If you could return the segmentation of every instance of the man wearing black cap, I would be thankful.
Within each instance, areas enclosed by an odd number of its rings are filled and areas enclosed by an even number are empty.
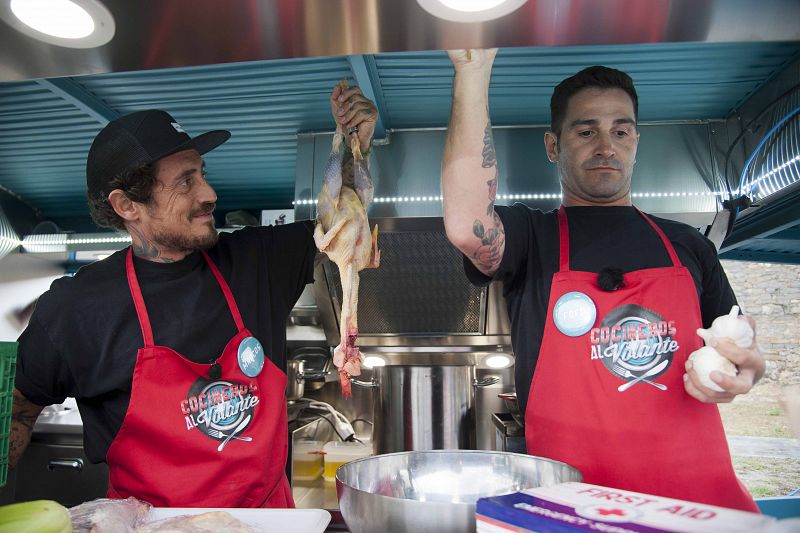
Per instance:
[[[33,424],[43,407],[75,396],[83,419],[85,453],[91,461],[109,463],[109,498],[136,497],[161,507],[294,507],[284,470],[287,457],[287,434],[285,354],[287,316],[306,284],[312,281],[316,251],[311,221],[272,227],[251,227],[218,236],[213,217],[217,196],[207,180],[202,155],[229,140],[229,131],[211,131],[193,138],[166,111],[146,110],[126,115],[109,123],[95,138],[86,161],[89,208],[96,224],[129,232],[133,245],[81,270],[73,277],[58,279],[39,300],[29,324],[20,337],[12,425],[10,461],[13,468],[30,440]],[[343,92],[336,88],[330,98],[335,119],[356,131],[363,151],[369,148],[377,114],[373,105],[355,88]]]
[[[194,250],[211,248],[218,240],[212,214],[217,196],[205,180],[205,166],[200,156],[230,139],[229,131],[216,130],[191,138],[169,114],[158,109],[131,113],[112,122],[98,134],[89,152],[87,166],[88,199],[92,217],[99,225],[129,231],[138,256],[164,262],[178,260]],[[152,187],[157,181],[154,171],[156,163],[164,179],[160,187]],[[163,206],[163,210],[155,212],[152,204]]]

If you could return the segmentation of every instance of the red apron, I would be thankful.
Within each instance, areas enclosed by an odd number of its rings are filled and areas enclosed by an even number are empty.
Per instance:
[[[623,287],[611,292],[599,289],[596,273],[569,271],[569,236],[566,211],[562,205],[558,213],[560,245],[560,270],[553,277],[543,338],[525,414],[527,453],[566,462],[581,471],[587,483],[757,512],[755,502],[735,475],[717,405],[699,402],[685,392],[682,377],[687,356],[703,344],[695,332],[702,323],[694,281],[664,234],[647,216],[639,212],[659,236],[671,257],[671,267],[646,269],[625,274]],[[590,313],[593,301],[597,314]]]
[[[217,379],[209,379],[211,364],[194,363],[168,347],[154,345],[151,327],[129,249],[126,268],[128,280],[143,334],[144,346],[138,350],[133,377],[130,403],[122,425],[107,454],[109,469],[109,497],[118,498],[133,496],[160,507],[295,507],[284,468],[287,459],[288,431],[285,397],[286,375],[265,356],[263,369],[254,377],[249,377],[239,368],[239,344],[252,335],[245,327],[230,289],[209,256],[202,253],[218,281],[234,319],[238,332],[227,344],[217,361],[222,372]]]

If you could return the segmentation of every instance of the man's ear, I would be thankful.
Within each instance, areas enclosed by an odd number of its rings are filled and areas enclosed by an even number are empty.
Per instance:
[[[129,199],[125,193],[120,189],[116,189],[109,193],[108,200],[113,209],[121,218],[127,222],[132,222],[138,220],[140,216],[140,211],[141,205]]]
[[[544,135],[544,142],[547,156],[549,161],[554,163],[558,161],[558,139],[556,135],[551,131],[547,131]]]

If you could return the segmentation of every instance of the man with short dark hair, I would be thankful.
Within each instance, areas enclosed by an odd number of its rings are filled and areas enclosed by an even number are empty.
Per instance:
[[[83,421],[85,454],[92,461],[109,463],[109,497],[136,497],[159,507],[294,507],[291,491],[285,472],[288,433],[286,399],[286,320],[306,284],[312,281],[316,251],[312,221],[265,227],[249,227],[219,236],[212,217],[218,196],[207,180],[203,155],[229,139],[229,131],[213,131],[191,138],[173,117],[161,110],[144,110],[112,120],[95,138],[87,158],[87,183],[90,211],[97,224],[129,232],[133,245],[79,271],[74,277],[57,279],[39,300],[28,326],[20,337],[12,423],[10,463],[14,467],[30,440],[33,424],[43,407],[75,396]],[[346,90],[337,87],[329,98],[334,119],[357,135],[362,150],[368,150],[378,113],[357,87]]]
[[[455,68],[452,109],[442,170],[445,227],[449,240],[465,254],[467,275],[478,285],[501,279],[511,320],[518,404],[525,417],[527,453],[563,461],[579,469],[588,483],[754,511],[758,508],[734,473],[716,402],[730,402],[736,395],[748,392],[764,372],[765,364],[756,342],[744,349],[723,338],[711,344],[739,368],[735,378],[716,371],[710,374],[722,393],[703,386],[687,357],[703,345],[695,331],[730,311],[736,301],[711,242],[690,226],[641,213],[631,204],[631,181],[638,143],[638,99],[630,76],[617,70],[601,66],[589,67],[557,85],[551,100],[552,124],[543,137],[547,156],[558,167],[562,196],[561,208],[545,213],[522,205],[494,206],[499,172],[488,114],[489,80],[496,50],[450,51]]]

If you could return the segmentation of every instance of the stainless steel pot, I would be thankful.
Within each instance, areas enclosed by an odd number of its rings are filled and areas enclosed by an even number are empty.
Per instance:
[[[461,450],[437,450],[396,453],[356,460],[339,467],[336,472],[336,487],[340,510],[349,530],[354,533],[402,533],[434,531],[438,533],[467,533],[476,531],[475,504],[479,498],[500,495],[535,487],[553,485],[564,482],[583,480],[580,472],[567,464],[539,457],[504,452]]]
[[[306,377],[304,385],[305,391],[314,391],[323,387],[330,376],[331,372],[332,360],[331,355],[327,349],[319,347],[301,347],[294,350],[289,358],[291,360],[300,360],[305,362],[303,369],[304,374],[318,376],[314,378]],[[333,380],[338,379],[338,375],[333,377]]]
[[[286,397],[288,401],[296,401],[304,396],[306,380],[317,380],[324,379],[327,372],[305,372],[305,360],[292,359],[287,361],[287,376]]]
[[[496,383],[499,379],[495,375],[480,381],[475,378],[475,365],[469,364],[449,365],[415,364],[377,366],[373,371],[373,379],[370,383],[352,379],[354,385],[373,388],[375,392],[373,415],[373,451],[377,454],[416,450],[457,449],[475,449],[476,443],[475,393],[477,388]]]

